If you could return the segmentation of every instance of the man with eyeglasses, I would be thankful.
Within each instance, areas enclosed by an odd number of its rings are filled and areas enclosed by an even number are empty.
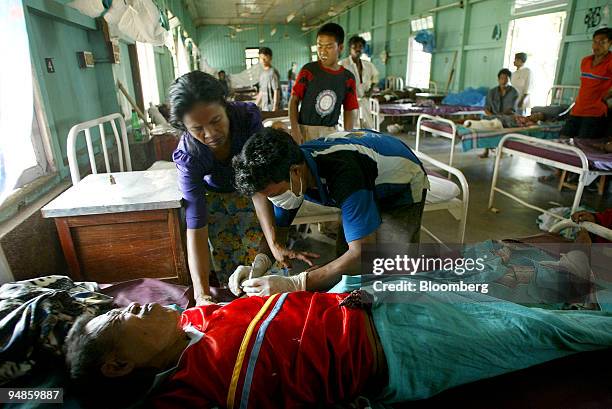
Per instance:
[[[609,50],[612,45],[612,28],[602,28],[594,32],[592,44],[593,54],[582,59],[581,64],[581,84],[575,104],[561,132],[562,137],[597,138],[605,136],[606,130],[608,107],[606,100],[612,97],[612,54]]]

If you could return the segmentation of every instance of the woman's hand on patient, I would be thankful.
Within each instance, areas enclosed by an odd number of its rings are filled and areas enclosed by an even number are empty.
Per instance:
[[[309,252],[301,252],[292,250],[285,247],[279,246],[274,246],[271,250],[275,258],[279,263],[281,267],[291,268],[292,266],[290,260],[294,259],[301,260],[311,267],[315,264],[309,259],[314,258],[318,258],[321,256],[315,253]]]

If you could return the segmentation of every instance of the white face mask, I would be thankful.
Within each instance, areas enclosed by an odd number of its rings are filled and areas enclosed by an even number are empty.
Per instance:
[[[296,209],[300,207],[304,200],[302,189],[303,189],[301,175],[300,178],[300,192],[299,196],[295,195],[292,190],[292,181],[290,176],[290,190],[286,191],[280,195],[268,198],[274,205],[283,209],[287,210],[291,210]]]

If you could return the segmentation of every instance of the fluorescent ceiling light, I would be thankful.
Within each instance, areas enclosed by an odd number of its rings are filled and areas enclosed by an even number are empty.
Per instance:
[[[296,13],[294,12],[290,13],[286,18],[286,22],[289,23],[296,17]]]

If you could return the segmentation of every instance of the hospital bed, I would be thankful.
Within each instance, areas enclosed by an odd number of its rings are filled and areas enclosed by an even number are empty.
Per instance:
[[[454,152],[456,142],[460,141],[464,151],[479,148],[495,148],[504,135],[511,133],[519,133],[543,139],[553,139],[558,138],[562,127],[562,122],[551,122],[527,127],[513,128],[506,128],[491,130],[476,130],[459,125],[449,119],[438,116],[434,116],[426,114],[421,114],[417,120],[415,149],[419,151],[421,138],[426,131],[433,136],[440,136],[451,140],[449,160],[449,165],[453,166]]]
[[[404,79],[400,77],[390,76],[385,79],[385,89],[390,90],[403,90],[404,86]]]
[[[370,97],[370,109],[375,126],[375,130],[380,131],[380,126],[386,117],[417,117],[424,114],[429,115],[455,117],[469,117],[480,116],[485,113],[481,107],[446,105],[420,106],[412,103],[392,103],[382,104],[376,99]]]
[[[493,407],[504,409],[520,407],[536,407],[540,409],[572,408],[583,407],[586,401],[589,408],[602,409],[609,408],[612,401],[612,391],[609,386],[612,379],[607,362],[612,358],[612,349],[581,353],[493,378],[473,382],[447,390],[429,399],[393,404],[392,409],[425,409],[456,406],[483,409]],[[115,306],[124,307],[135,301],[141,304],[156,302],[165,305],[174,304],[184,309],[194,305],[192,289],[186,286],[173,284],[153,279],[138,279],[124,282],[101,284],[99,292],[112,297]],[[30,373],[2,386],[13,388],[64,388],[63,395],[64,402],[62,407],[81,408],[69,383],[60,358],[49,362],[39,359]],[[538,249],[547,244],[565,242],[563,238],[549,233],[531,237],[510,240],[510,242]],[[580,226],[611,239],[611,231],[584,221]],[[234,298],[227,289],[212,287],[211,292],[221,301],[229,301]],[[5,404],[6,408],[43,408],[49,405],[31,402],[26,404]],[[567,220],[552,229],[559,229],[573,223]],[[101,388],[100,393],[112,392]],[[24,320],[25,325],[31,325],[29,320]],[[38,342],[34,337],[31,342]]]
[[[577,147],[555,141],[545,140],[514,133],[503,136],[499,142],[496,157],[488,207],[493,210],[495,193],[498,192],[527,207],[550,215],[558,219],[563,219],[562,217],[530,203],[497,186],[499,170],[502,165],[501,156],[506,154],[528,159],[558,169],[578,174],[579,179],[571,208],[571,213],[575,212],[580,204],[584,188],[589,185],[599,176],[612,175],[612,154],[598,153],[594,148],[590,148],[584,141],[580,141]]]
[[[569,85],[553,85],[549,91],[547,97],[548,105],[569,105],[573,103],[576,99],[579,88],[579,86]]]
[[[278,117],[274,117],[268,118],[263,121],[263,126],[266,127],[270,127],[275,122],[282,122],[289,131],[291,129],[291,125],[290,120],[288,116],[280,116]]]
[[[436,160],[421,152],[415,152],[416,156],[422,161],[427,170],[430,183],[430,189],[427,195],[424,212],[428,212],[444,210],[448,211],[459,223],[457,234],[457,243],[464,243],[469,199],[469,184],[461,171],[448,165]],[[324,206],[305,201],[291,224],[296,225],[340,221],[341,211],[337,208]],[[458,183],[441,176],[430,168],[437,168],[455,177]],[[438,243],[444,243],[436,235],[424,226],[420,228]]]
[[[86,146],[89,163],[92,174],[103,173],[112,173],[111,164],[118,163],[119,168],[118,172],[132,172],[132,163],[126,125],[123,116],[119,113],[114,113],[109,115],[83,122],[75,125],[70,129],[67,139],[67,153],[72,183],[75,185],[79,183],[81,179],[81,175],[78,160],[77,140],[81,133],[85,135]],[[96,153],[92,139],[92,130],[97,127],[100,138],[100,150],[102,151],[104,159],[104,168],[105,172],[99,172],[95,156]],[[157,161],[150,166],[147,170],[155,170],[170,169],[175,167],[174,163],[169,161]],[[110,125],[112,133],[114,144],[108,145],[106,137],[106,131]],[[114,162],[108,149],[112,147],[117,150],[117,158]]]

